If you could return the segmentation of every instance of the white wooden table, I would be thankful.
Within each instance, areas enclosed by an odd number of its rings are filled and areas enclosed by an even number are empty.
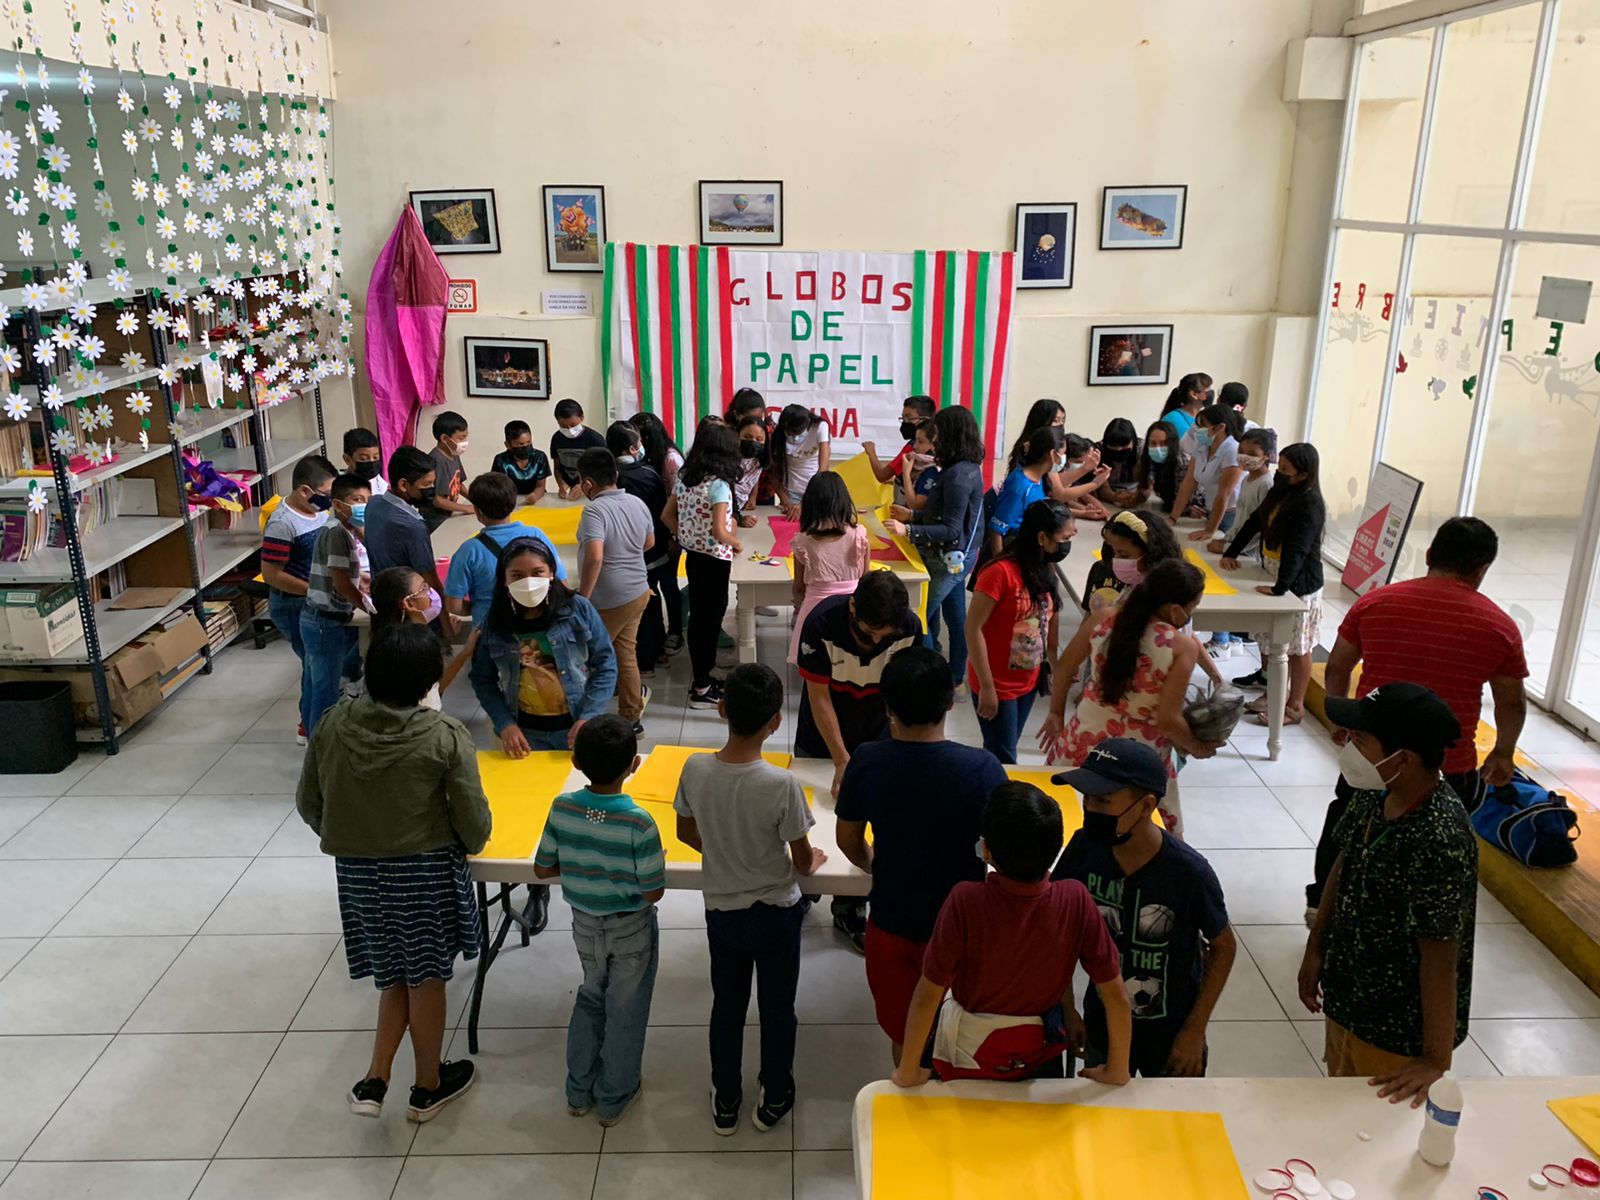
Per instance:
[[[1118,1090],[1080,1079],[1005,1083],[971,1081],[927,1084],[900,1094],[1041,1103],[1070,1103],[1122,1108],[1217,1112],[1223,1117],[1249,1196],[1270,1196],[1248,1184],[1258,1172],[1298,1157],[1313,1163],[1321,1180],[1341,1179],[1353,1185],[1360,1200],[1476,1200],[1480,1186],[1493,1186],[1514,1200],[1539,1194],[1528,1185],[1528,1176],[1549,1162],[1568,1166],[1575,1157],[1595,1157],[1544,1105],[1547,1100],[1600,1092],[1600,1077],[1461,1079],[1465,1102],[1453,1163],[1445,1168],[1430,1167],[1415,1154],[1423,1112],[1379,1101],[1364,1079],[1137,1079]],[[873,1098],[900,1090],[886,1080],[867,1085],[856,1097],[854,1112],[854,1158],[859,1197],[868,1200],[872,1195]],[[1574,1187],[1542,1194],[1578,1197],[1598,1194]]]
[[[1253,634],[1262,646],[1262,659],[1267,675],[1268,757],[1274,761],[1279,757],[1287,692],[1287,650],[1297,616],[1306,609],[1306,601],[1290,593],[1278,597],[1259,594],[1256,585],[1275,583],[1275,576],[1263,570],[1253,558],[1241,558],[1238,571],[1225,572],[1217,565],[1221,557],[1205,551],[1205,543],[1188,541],[1189,532],[1204,527],[1199,520],[1183,519],[1174,530],[1181,546],[1203,555],[1223,579],[1238,590],[1234,595],[1205,595],[1193,617],[1194,627],[1202,631],[1244,631]],[[1089,570],[1102,549],[1101,522],[1079,520],[1072,551],[1057,569],[1081,611]],[[1161,513],[1140,511],[1143,520],[1165,520]]]

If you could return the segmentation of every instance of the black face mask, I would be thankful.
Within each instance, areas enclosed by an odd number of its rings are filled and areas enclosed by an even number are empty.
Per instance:
[[[310,497],[310,502],[314,510],[324,512],[328,510],[332,507],[333,501],[331,494],[326,493],[314,492]]]
[[[1119,449],[1107,447],[1102,447],[1102,459],[1119,462],[1128,461],[1134,458],[1135,454],[1134,448],[1130,446]]]
[[[1095,844],[1109,848],[1124,845],[1132,838],[1132,830],[1119,833],[1117,827],[1120,821],[1130,810],[1131,806],[1119,814],[1084,811],[1083,818],[1082,831],[1086,839]]]
[[[421,508],[431,506],[436,497],[437,489],[433,484],[420,490],[412,502],[416,507]]]
[[[739,443],[741,458],[754,460],[763,465],[767,459],[767,447],[765,442],[755,439],[742,439]]]
[[[381,462],[376,461],[355,462],[352,467],[352,473],[368,483],[374,480],[380,473]]]
[[[910,421],[902,421],[899,427],[899,431],[902,439],[908,442],[912,440],[916,432],[918,426],[918,422]]]
[[[525,462],[531,458],[532,450],[531,444],[524,446],[515,446],[510,448],[508,452],[512,458],[520,462]]]
[[[1063,561],[1070,551],[1071,542],[1061,542],[1054,550],[1041,553],[1041,561],[1050,564],[1057,564]]]

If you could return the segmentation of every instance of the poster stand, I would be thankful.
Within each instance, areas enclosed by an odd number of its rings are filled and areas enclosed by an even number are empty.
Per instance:
[[[1341,578],[1341,584],[1360,595],[1390,582],[1413,517],[1423,484],[1419,480],[1381,462],[1375,466],[1360,519]]]

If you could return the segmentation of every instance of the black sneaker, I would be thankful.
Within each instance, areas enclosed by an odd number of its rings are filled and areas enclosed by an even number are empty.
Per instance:
[[[693,709],[715,709],[723,697],[722,689],[719,683],[711,682],[703,689],[691,687],[688,696],[687,707]]]
[[[632,732],[636,738],[643,737],[645,732],[645,728],[641,720],[635,720],[631,726]]]
[[[760,1092],[757,1106],[752,1112],[752,1123],[755,1129],[761,1132],[768,1132],[786,1117],[794,1108],[795,1096],[792,1087],[786,1098],[780,1102],[769,1101],[764,1088]]]
[[[724,1107],[718,1098],[714,1087],[711,1091],[711,1101],[714,1129],[719,1136],[732,1136],[736,1131],[742,1100],[735,1100],[731,1106]]]
[[[849,898],[850,903],[840,903],[844,898],[837,898],[833,908],[833,927],[846,936],[852,950],[865,957],[865,914],[861,906],[853,902],[856,898]]]
[[[439,1072],[440,1081],[438,1087],[430,1089],[414,1086],[411,1090],[406,1119],[420,1123],[430,1121],[450,1102],[469,1090],[475,1081],[475,1067],[471,1059],[452,1062],[441,1062]]]
[[[356,1115],[373,1118],[380,1118],[382,1106],[387,1092],[387,1081],[375,1078],[366,1078],[352,1087],[347,1098],[350,1109]]]
[[[1236,688],[1266,688],[1267,681],[1263,668],[1257,668],[1256,670],[1245,675],[1233,678],[1232,683]]]

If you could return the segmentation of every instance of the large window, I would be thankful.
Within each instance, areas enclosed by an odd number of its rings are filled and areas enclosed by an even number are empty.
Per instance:
[[[1484,587],[1522,626],[1533,673],[1529,689],[1573,719],[1600,729],[1600,474],[1595,468],[1600,424],[1600,294],[1555,313],[1540,305],[1551,279],[1600,282],[1600,161],[1592,152],[1594,114],[1600,111],[1600,0],[1510,0],[1360,37],[1354,57],[1337,208],[1328,250],[1328,276],[1306,433],[1322,452],[1330,522],[1327,551],[1342,566],[1374,465],[1381,460],[1422,480],[1423,492],[1397,575],[1420,574],[1426,545],[1440,522],[1464,512],[1487,520],[1501,536],[1501,556]]]

